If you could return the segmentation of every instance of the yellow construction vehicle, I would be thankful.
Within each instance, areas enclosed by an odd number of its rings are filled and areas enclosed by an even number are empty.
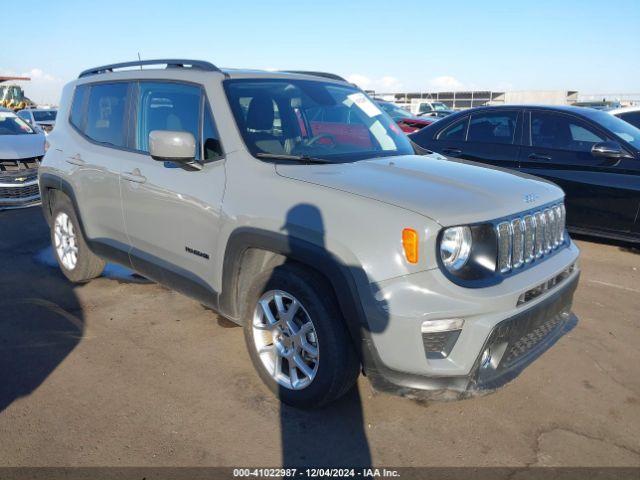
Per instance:
[[[20,85],[14,84],[9,84],[3,85],[4,82],[17,81],[29,81],[30,77],[14,77],[0,76],[0,106],[8,108],[17,111],[21,110],[25,108],[36,107],[35,103],[25,96],[24,91]]]

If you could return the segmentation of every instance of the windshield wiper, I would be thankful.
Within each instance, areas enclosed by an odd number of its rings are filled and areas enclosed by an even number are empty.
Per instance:
[[[263,158],[279,160],[294,161],[302,162],[312,164],[322,164],[335,163],[328,160],[316,157],[313,157],[305,155],[293,155],[283,154],[261,153],[257,153],[256,156],[260,158]]]

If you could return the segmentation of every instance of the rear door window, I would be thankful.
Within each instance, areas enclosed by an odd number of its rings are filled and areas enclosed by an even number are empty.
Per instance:
[[[481,113],[472,115],[467,136],[467,141],[474,142],[501,144],[510,144],[514,143],[518,112],[514,111],[505,111]]]
[[[135,149],[144,152],[149,152],[149,133],[156,130],[189,132],[194,136],[197,145],[196,152],[196,159],[200,159],[200,130],[201,88],[195,85],[166,82],[140,82],[139,85],[136,132],[135,139]]]
[[[533,147],[582,152],[589,152],[594,144],[606,140],[603,136],[581,121],[571,116],[548,112],[539,112],[533,111],[531,114],[531,143]]]
[[[121,82],[117,83],[95,84],[91,86],[89,94],[87,114],[83,131],[89,138],[97,142],[116,147],[125,147],[126,102],[128,83]]]

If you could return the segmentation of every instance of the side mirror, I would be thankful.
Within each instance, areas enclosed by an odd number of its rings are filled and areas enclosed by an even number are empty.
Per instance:
[[[612,158],[616,159],[621,158],[626,156],[626,155],[620,144],[614,141],[607,141],[594,144],[591,150],[592,155],[596,157]]]
[[[175,162],[184,165],[189,164],[193,164],[196,156],[196,141],[192,133],[184,131],[154,130],[149,133],[149,152],[153,160]]]

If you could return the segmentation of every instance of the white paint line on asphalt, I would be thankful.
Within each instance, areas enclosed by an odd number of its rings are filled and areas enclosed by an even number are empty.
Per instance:
[[[596,280],[588,280],[588,283],[597,284],[623,290],[638,293],[640,293],[640,289],[636,289],[615,284],[607,282]]]

